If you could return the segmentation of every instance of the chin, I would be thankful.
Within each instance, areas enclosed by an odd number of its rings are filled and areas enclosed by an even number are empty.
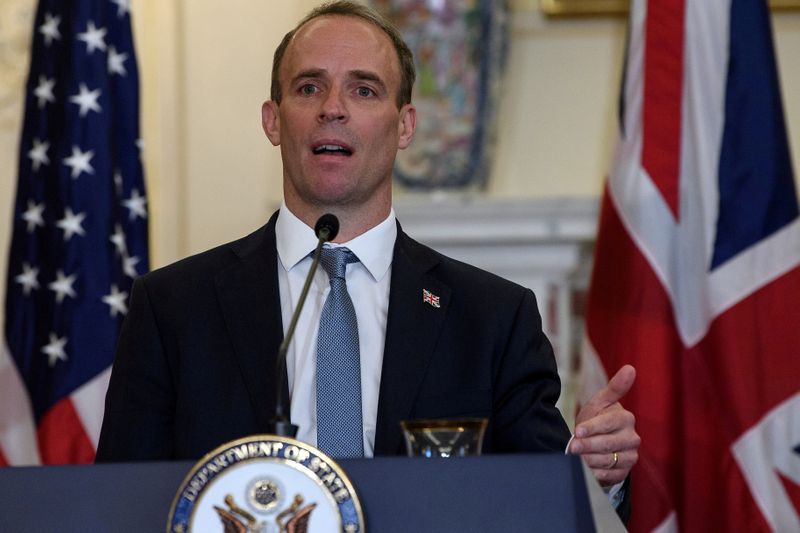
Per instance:
[[[309,191],[310,195],[316,198],[321,202],[327,204],[339,204],[346,203],[354,198],[357,193],[357,184],[346,178],[340,177],[323,177],[315,181]]]

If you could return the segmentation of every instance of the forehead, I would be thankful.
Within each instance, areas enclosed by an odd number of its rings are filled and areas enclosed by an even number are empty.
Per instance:
[[[329,70],[333,67],[345,68],[349,70],[373,70],[382,76],[399,78],[399,59],[392,43],[387,34],[377,26],[359,17],[343,15],[324,15],[311,20],[298,29],[287,48],[281,67],[281,74],[291,76],[298,71],[308,69],[318,69]]]

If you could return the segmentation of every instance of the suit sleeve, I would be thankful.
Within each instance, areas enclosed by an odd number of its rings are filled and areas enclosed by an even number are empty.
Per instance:
[[[570,431],[560,412],[555,406],[560,392],[560,381],[551,344],[542,330],[542,323],[532,291],[525,290],[512,323],[505,348],[495,362],[493,394],[493,436],[492,451],[496,453],[523,452],[552,452],[563,453],[570,437]]]
[[[505,355],[499,366],[497,379],[498,389],[501,393],[495,414],[495,451],[549,451],[564,454],[571,433],[555,404],[560,394],[560,382],[552,346],[543,331],[541,320],[533,293],[528,289],[516,317]],[[630,486],[631,479],[628,475],[621,490],[622,498],[615,510],[623,522],[627,523],[631,510]]]
[[[145,278],[138,278],[133,285],[129,311],[121,330],[106,399],[105,411],[96,458],[96,462],[105,462],[170,459],[173,454],[173,435],[174,397],[172,377],[173,373],[166,355],[155,314],[147,290]]]

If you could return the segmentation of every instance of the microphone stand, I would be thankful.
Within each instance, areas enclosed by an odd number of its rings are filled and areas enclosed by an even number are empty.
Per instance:
[[[272,421],[272,432],[279,436],[295,438],[298,430],[298,426],[290,422],[287,416],[283,398],[283,391],[284,375],[286,371],[286,356],[290,342],[293,336],[300,313],[304,305],[314,275],[317,270],[323,244],[334,238],[338,232],[338,221],[334,215],[323,215],[318,221],[315,227],[318,240],[314,253],[312,263],[307,276],[286,334],[278,349],[276,365],[276,380],[277,378],[275,417]]]

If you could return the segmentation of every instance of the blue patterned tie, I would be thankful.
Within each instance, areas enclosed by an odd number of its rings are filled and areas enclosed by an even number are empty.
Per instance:
[[[317,361],[317,442],[320,449],[334,458],[363,457],[359,336],[354,306],[347,289],[345,278],[346,264],[358,262],[358,258],[347,248],[322,248],[320,262],[330,277],[330,291],[321,312],[318,338]]]

